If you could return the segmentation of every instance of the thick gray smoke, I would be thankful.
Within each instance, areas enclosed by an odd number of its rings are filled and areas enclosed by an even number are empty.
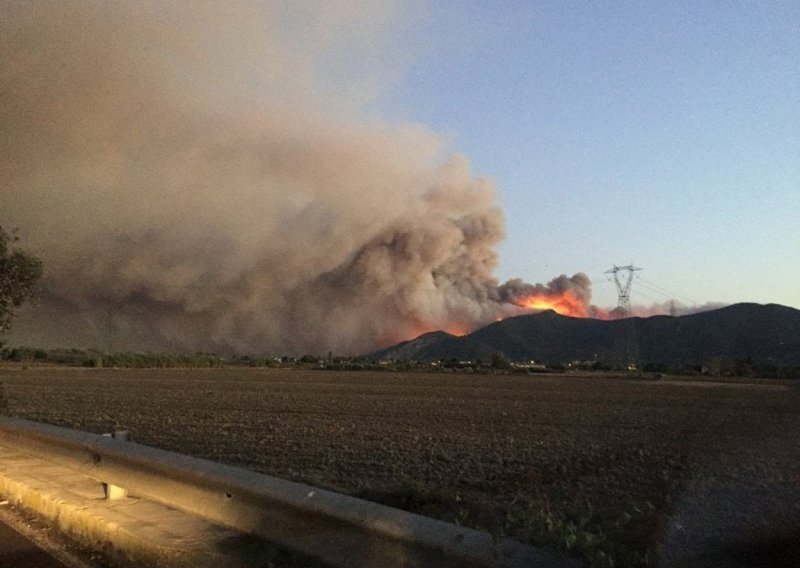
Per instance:
[[[515,280],[501,287],[492,275],[497,263],[496,245],[503,237],[503,218],[489,181],[472,177],[465,157],[444,155],[441,138],[417,125],[383,125],[357,118],[360,107],[398,67],[390,37],[400,11],[390,2],[325,2],[300,8],[285,2],[2,2],[0,38],[0,225],[18,227],[27,247],[42,257],[46,266],[39,307],[28,309],[16,323],[18,340],[43,345],[90,345],[121,349],[215,349],[256,352],[360,352],[433,329],[466,330],[521,310],[512,303],[527,285]]]

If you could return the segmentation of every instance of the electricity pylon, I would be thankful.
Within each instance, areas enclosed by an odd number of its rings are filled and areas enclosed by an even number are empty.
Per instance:
[[[617,310],[619,319],[625,318],[629,315],[631,310],[630,299],[630,292],[633,276],[635,271],[643,270],[630,264],[626,266],[618,266],[614,265],[612,269],[606,271],[606,274],[611,274],[616,285],[618,296],[618,301]],[[627,276],[620,277],[620,272],[626,272]]]
[[[617,338],[618,361],[629,371],[636,371],[638,367],[638,356],[639,352],[635,318],[630,318],[631,307],[630,300],[630,291],[634,273],[643,269],[630,264],[626,266],[615,266],[605,273],[612,275],[618,292],[617,319],[625,319],[620,324],[619,330],[620,334]],[[626,273],[621,278],[620,273]]]

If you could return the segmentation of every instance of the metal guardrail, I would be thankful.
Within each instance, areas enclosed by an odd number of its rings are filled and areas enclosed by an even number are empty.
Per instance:
[[[498,567],[568,566],[576,564],[531,546],[508,540],[497,541],[487,533],[458,526],[345,495],[245,470],[109,437],[8,417],[0,417],[0,442],[79,471],[97,481],[205,518],[246,533],[252,534],[338,567],[390,568],[395,567]]]

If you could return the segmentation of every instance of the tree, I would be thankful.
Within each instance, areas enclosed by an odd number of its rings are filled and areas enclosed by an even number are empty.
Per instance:
[[[510,363],[503,353],[498,351],[492,355],[491,364],[492,369],[506,369],[510,368]]]
[[[14,231],[9,233],[0,226],[0,337],[9,330],[14,311],[33,296],[35,283],[42,276],[42,263],[40,259],[15,246],[19,239]]]

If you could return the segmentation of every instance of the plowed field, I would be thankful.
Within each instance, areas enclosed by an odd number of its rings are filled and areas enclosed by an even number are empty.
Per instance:
[[[143,370],[0,366],[9,414],[96,433],[128,428],[137,442],[318,485],[580,555],[594,565],[633,564],[704,562],[709,564],[734,559],[761,560],[764,554],[797,555],[800,522],[800,388],[787,382],[720,383],[676,380],[647,381],[598,376],[535,376],[346,372],[290,369]],[[766,541],[773,543],[766,553],[759,545]]]

